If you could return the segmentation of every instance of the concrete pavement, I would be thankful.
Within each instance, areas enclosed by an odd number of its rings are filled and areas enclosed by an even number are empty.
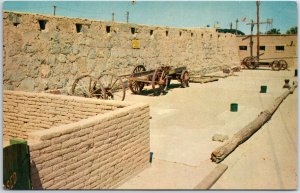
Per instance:
[[[157,97],[138,95],[132,95],[129,90],[125,100],[150,103],[150,113],[152,117],[150,124],[150,148],[154,155],[154,159],[152,165],[136,176],[119,187],[119,189],[192,189],[210,172],[215,168],[216,164],[210,161],[210,153],[223,142],[212,141],[212,135],[217,134],[224,134],[230,137],[253,119],[284,91],[283,86],[285,77],[296,81],[293,70],[289,71],[251,70],[246,70],[236,73],[239,76],[233,76],[214,82],[203,84],[191,83],[189,88],[173,88],[165,95]],[[248,140],[225,159],[224,163],[230,167],[212,188],[217,189],[280,189],[284,188],[293,189],[297,184],[297,114],[297,94],[297,90],[285,100],[269,122]],[[230,103],[239,103],[239,112],[230,112]],[[260,85],[268,85],[267,93],[260,93]]]

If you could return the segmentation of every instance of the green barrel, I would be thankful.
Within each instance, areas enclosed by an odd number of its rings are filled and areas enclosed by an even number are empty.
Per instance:
[[[230,107],[230,111],[233,112],[237,112],[238,110],[238,104],[236,103],[232,103]]]
[[[267,86],[266,85],[262,85],[261,88],[260,94],[261,93],[266,93],[267,91]]]

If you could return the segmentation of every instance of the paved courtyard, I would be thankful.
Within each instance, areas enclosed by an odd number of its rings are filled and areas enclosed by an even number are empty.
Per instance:
[[[263,110],[285,91],[282,87],[286,78],[297,80],[294,76],[294,69],[283,71],[272,71],[268,69],[263,69],[254,71],[246,70],[235,73],[236,76],[231,76],[218,81],[204,84],[191,83],[189,88],[180,88],[176,81],[172,81],[172,88],[164,95],[157,97],[142,95],[133,95],[128,91],[125,101],[145,102],[150,104],[150,111],[152,118],[150,122],[150,150],[155,154],[151,166],[132,179],[123,184],[119,189],[192,189],[208,174],[215,168],[217,164],[210,162],[210,155],[213,150],[225,142],[212,141],[213,134],[224,134],[230,137],[258,116],[259,113]],[[275,113],[269,122],[265,125],[247,141],[238,148],[223,161],[229,168],[211,189],[295,189],[297,185],[297,151],[298,147],[297,130],[297,110],[298,88],[294,94],[288,96]],[[238,112],[230,112],[230,103],[238,103]],[[259,93],[261,85],[267,85],[267,93]]]

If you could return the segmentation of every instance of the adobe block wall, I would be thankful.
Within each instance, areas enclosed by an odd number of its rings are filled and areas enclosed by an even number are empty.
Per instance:
[[[283,34],[281,35],[260,35],[260,46],[265,46],[265,50],[260,50],[260,54],[265,53],[259,58],[263,61],[265,61],[270,62],[274,60],[278,60],[283,59],[287,61],[288,65],[288,66],[293,68],[297,67],[298,61],[297,63],[298,57],[297,51],[298,49],[298,42],[297,35],[291,35]],[[243,40],[241,40],[247,36],[237,36],[238,44],[240,46],[247,46],[247,50],[239,50],[239,53],[240,60],[241,62],[243,58],[250,56],[250,52],[249,39]],[[256,44],[257,40],[255,36],[254,35],[253,42],[253,53],[256,57],[256,52],[257,48]],[[284,46],[284,51],[276,51],[276,46]]]
[[[116,109],[125,107],[125,105],[117,102],[112,103],[107,101],[93,100],[86,100],[85,98],[75,97],[67,97],[60,95],[31,93],[19,91],[18,92],[6,90],[3,93],[3,123],[4,121],[3,134],[4,138],[16,137],[24,139],[28,139],[28,132],[47,129],[54,126],[76,122],[82,119],[116,110]]]
[[[105,107],[109,102],[118,108],[113,111],[109,111],[103,114],[99,114],[67,124],[62,124],[45,129],[36,131],[32,131],[28,133],[28,142],[30,151],[32,184],[34,189],[106,189],[115,188],[132,176],[136,174],[149,165],[150,138],[149,127],[149,106],[144,104],[134,104],[112,101],[105,101],[93,99],[87,99],[83,100],[79,97],[61,96],[64,100],[68,99],[79,104],[89,104],[90,108],[94,107],[99,108],[97,104],[103,102]],[[20,96],[20,92],[16,92],[9,91],[10,95],[16,93],[17,97]],[[42,94],[35,94],[37,99]],[[26,93],[30,96],[34,95],[31,93]],[[124,105],[119,109],[121,103]],[[21,92],[24,98],[25,93]],[[64,104],[66,108],[69,104]],[[33,121],[33,117],[28,121]],[[44,94],[49,96],[52,94]]]
[[[141,64],[145,65],[147,69],[154,69],[160,65],[187,66],[189,70],[203,74],[214,71],[218,71],[224,65],[234,66],[239,64],[238,49],[235,36],[230,34],[217,33],[213,28],[202,29],[198,28],[190,29],[149,26],[141,25],[99,21],[22,13],[4,12],[3,17],[3,34],[4,64],[3,68],[4,78],[4,88],[9,90],[40,91],[56,89],[62,89],[64,94],[69,91],[76,77],[84,74],[99,75],[103,72],[111,72],[119,75],[131,73],[134,67]],[[132,49],[132,43],[134,39],[140,40],[140,49]],[[40,29],[39,21],[46,21],[45,29]],[[76,24],[81,25],[81,31],[77,34]],[[131,34],[131,28],[135,29],[135,34]],[[106,32],[110,25],[110,33]]]

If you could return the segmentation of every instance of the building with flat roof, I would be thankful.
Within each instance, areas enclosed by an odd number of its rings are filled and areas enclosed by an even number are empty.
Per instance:
[[[298,58],[297,51],[297,35],[289,35],[286,34],[282,35],[260,35],[260,54],[264,55],[260,56],[260,60],[264,62],[270,62],[274,60],[278,60],[283,59],[287,61],[289,67],[296,67],[297,65],[297,56]],[[237,40],[239,48],[239,57],[241,62],[245,57],[251,56],[250,55],[250,38],[244,39],[245,40],[242,39],[248,36],[237,36]],[[253,39],[253,55],[256,56],[256,52],[257,48],[256,44],[257,40],[256,36],[254,34]]]

